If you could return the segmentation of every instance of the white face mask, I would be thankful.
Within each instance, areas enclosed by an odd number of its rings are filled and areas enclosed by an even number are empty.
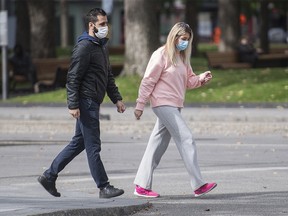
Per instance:
[[[105,27],[99,27],[97,33],[94,29],[94,33],[97,38],[101,39],[106,37],[108,33],[108,26],[103,26]],[[95,28],[96,30],[96,27]]]

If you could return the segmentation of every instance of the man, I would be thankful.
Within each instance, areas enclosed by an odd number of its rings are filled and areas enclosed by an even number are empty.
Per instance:
[[[243,36],[240,41],[240,43],[238,47],[238,51],[239,57],[240,62],[244,62],[249,63],[254,67],[257,65],[258,55],[260,52],[261,54],[261,50],[259,50],[255,49],[253,45],[248,39],[246,36]]]
[[[100,157],[101,146],[99,122],[99,109],[106,92],[111,100],[117,107],[117,111],[121,113],[125,112],[125,107],[117,87],[111,71],[107,51],[105,45],[107,43],[108,23],[107,16],[104,10],[98,8],[94,8],[85,16],[85,25],[87,32],[84,32],[78,39],[73,51],[71,62],[67,77],[67,96],[69,112],[76,120],[76,127],[75,134],[70,142],[58,155],[54,160],[51,165],[38,179],[39,183],[53,196],[59,197],[62,195],[56,190],[55,183],[59,172],[63,170],[68,163],[81,152],[86,149],[89,166],[91,174],[97,186],[100,190],[99,195],[100,198],[109,198],[119,196],[123,194],[124,190],[116,188],[109,183],[107,175]]]

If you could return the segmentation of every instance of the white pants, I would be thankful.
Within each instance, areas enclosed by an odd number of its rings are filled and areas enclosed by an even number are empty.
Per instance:
[[[171,137],[173,138],[177,146],[179,152],[184,162],[186,168],[190,177],[190,181],[192,189],[195,190],[205,184],[202,178],[198,164],[196,146],[192,136],[191,130],[188,127],[180,113],[181,110],[179,108],[168,106],[159,106],[161,107],[152,108],[157,117],[157,120],[151,135],[146,149],[139,167],[134,182],[134,184],[138,185],[146,189],[152,189],[152,184],[153,174],[154,170],[158,165],[169,144]]]

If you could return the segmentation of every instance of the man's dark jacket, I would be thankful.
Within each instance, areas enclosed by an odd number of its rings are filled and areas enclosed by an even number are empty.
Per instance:
[[[112,73],[107,51],[105,46],[107,39],[100,39],[89,36],[87,32],[84,32],[78,39],[78,41],[73,50],[70,67],[67,76],[67,82],[66,86],[67,90],[67,100],[69,109],[75,109],[79,108],[79,98],[89,98],[95,101],[100,104],[102,103],[106,92],[113,103],[115,103],[119,100],[122,100],[122,98],[115,83],[115,81]]]

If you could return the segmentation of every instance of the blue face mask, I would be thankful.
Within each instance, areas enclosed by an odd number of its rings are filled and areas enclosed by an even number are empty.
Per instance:
[[[180,39],[178,44],[176,44],[176,48],[180,51],[181,51],[185,50],[188,46],[188,41],[184,40],[182,40]]]

